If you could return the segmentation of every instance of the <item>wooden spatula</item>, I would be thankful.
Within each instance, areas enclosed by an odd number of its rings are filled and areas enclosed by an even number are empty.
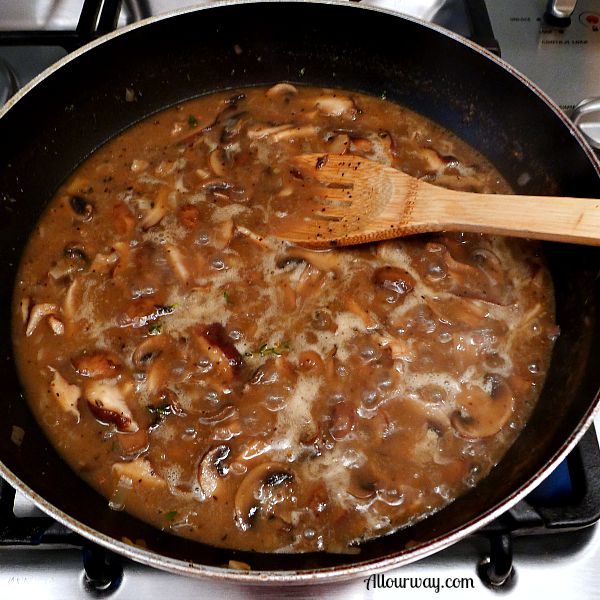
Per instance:
[[[307,216],[287,224],[285,231],[277,231],[278,236],[297,244],[314,248],[358,244],[425,232],[452,231],[469,231],[595,245],[600,245],[600,199],[591,199],[564,197],[487,194],[448,190],[422,181],[393,168],[354,155],[308,154],[295,158],[294,162],[309,185],[314,185],[314,204],[309,207]]]

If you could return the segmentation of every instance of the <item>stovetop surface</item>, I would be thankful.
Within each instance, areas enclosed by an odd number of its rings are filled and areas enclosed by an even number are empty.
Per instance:
[[[151,599],[175,595],[178,599],[215,597],[236,598],[396,598],[403,594],[416,598],[452,597],[457,598],[482,598],[503,595],[520,598],[542,597],[568,600],[578,598],[600,599],[600,526],[575,531],[515,538],[513,547],[515,574],[501,591],[486,586],[477,575],[477,564],[489,551],[489,545],[484,536],[472,536],[445,550],[418,562],[389,572],[382,577],[337,584],[288,588],[276,587],[251,587],[176,576],[123,559],[123,577],[119,586],[102,592],[89,587],[83,570],[81,549],[67,546],[0,547],[0,599],[79,598]],[[504,58],[534,80],[567,111],[584,98],[600,94],[600,34],[589,15],[600,15],[600,0],[579,0],[570,29],[549,29],[542,20],[546,0],[486,0],[488,13]],[[0,0],[0,30],[73,29],[77,21],[82,0]],[[371,4],[400,11],[438,24],[466,36],[470,36],[470,24],[463,0],[362,0]],[[67,53],[61,47],[0,47],[0,80],[13,78],[19,86]],[[185,0],[124,0],[119,26],[145,16],[196,4]],[[15,512],[21,517],[35,515],[37,510],[22,497],[17,497]],[[3,67],[2,60],[19,67],[9,72]],[[600,432],[599,417],[595,422]]]

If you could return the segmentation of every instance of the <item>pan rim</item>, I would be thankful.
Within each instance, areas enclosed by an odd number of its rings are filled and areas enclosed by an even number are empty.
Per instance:
[[[451,545],[485,525],[517,503],[544,479],[575,446],[600,412],[600,390],[595,396],[588,409],[573,432],[549,461],[525,483],[499,504],[461,527],[410,549],[400,550],[383,558],[372,559],[347,566],[340,566],[317,569],[274,571],[241,571],[187,562],[127,544],[92,528],[73,518],[46,500],[21,480],[0,461],[0,473],[10,484],[26,496],[39,508],[61,523],[85,537],[131,559],[152,567],[183,575],[209,578],[233,583],[256,584],[272,583],[292,585],[311,583],[332,583],[378,573],[422,559]],[[218,0],[218,1],[185,8],[148,18],[115,31],[89,43],[59,60],[27,84],[0,109],[0,118],[4,117],[17,102],[53,73],[88,51],[130,31],[170,18],[207,9],[249,4],[287,4],[296,3],[341,6],[374,11],[410,21],[432,30],[468,47],[492,61],[518,79],[542,100],[561,120],[580,144],[600,179],[600,162],[583,136],[562,111],[540,88],[512,66],[480,46],[453,32],[394,10],[362,4],[349,3],[344,0],[245,0]]]

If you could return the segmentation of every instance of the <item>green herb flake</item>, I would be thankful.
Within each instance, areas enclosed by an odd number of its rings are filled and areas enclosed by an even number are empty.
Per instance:
[[[164,517],[166,521],[173,521],[177,514],[177,512],[178,511],[174,510],[166,513]]]
[[[188,118],[188,124],[190,128],[193,128],[197,127],[199,123],[197,118],[193,115],[189,115]]]
[[[170,404],[157,405],[159,406],[149,405],[147,406],[147,410],[152,414],[157,416],[163,418],[171,414],[172,408]]]
[[[154,323],[148,327],[148,335],[152,336],[159,335],[161,332],[162,328],[162,324],[160,323]]]
[[[387,96],[387,92],[385,89],[381,94],[381,100],[386,100]]]
[[[257,354],[263,357],[271,355],[280,356],[286,351],[289,351],[290,346],[288,341],[285,341],[278,345],[270,346],[264,344],[253,354]]]
[[[303,66],[300,70],[299,68],[298,75],[300,77],[304,77],[306,70],[305,66],[304,68]]]
[[[227,291],[223,292],[223,296],[226,303],[230,304],[232,302],[231,299],[231,298]]]

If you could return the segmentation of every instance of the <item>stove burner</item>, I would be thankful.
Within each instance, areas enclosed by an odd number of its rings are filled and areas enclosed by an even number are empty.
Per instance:
[[[18,90],[18,86],[14,72],[8,63],[0,57],[0,106],[4,105],[12,95],[14,95]]]

